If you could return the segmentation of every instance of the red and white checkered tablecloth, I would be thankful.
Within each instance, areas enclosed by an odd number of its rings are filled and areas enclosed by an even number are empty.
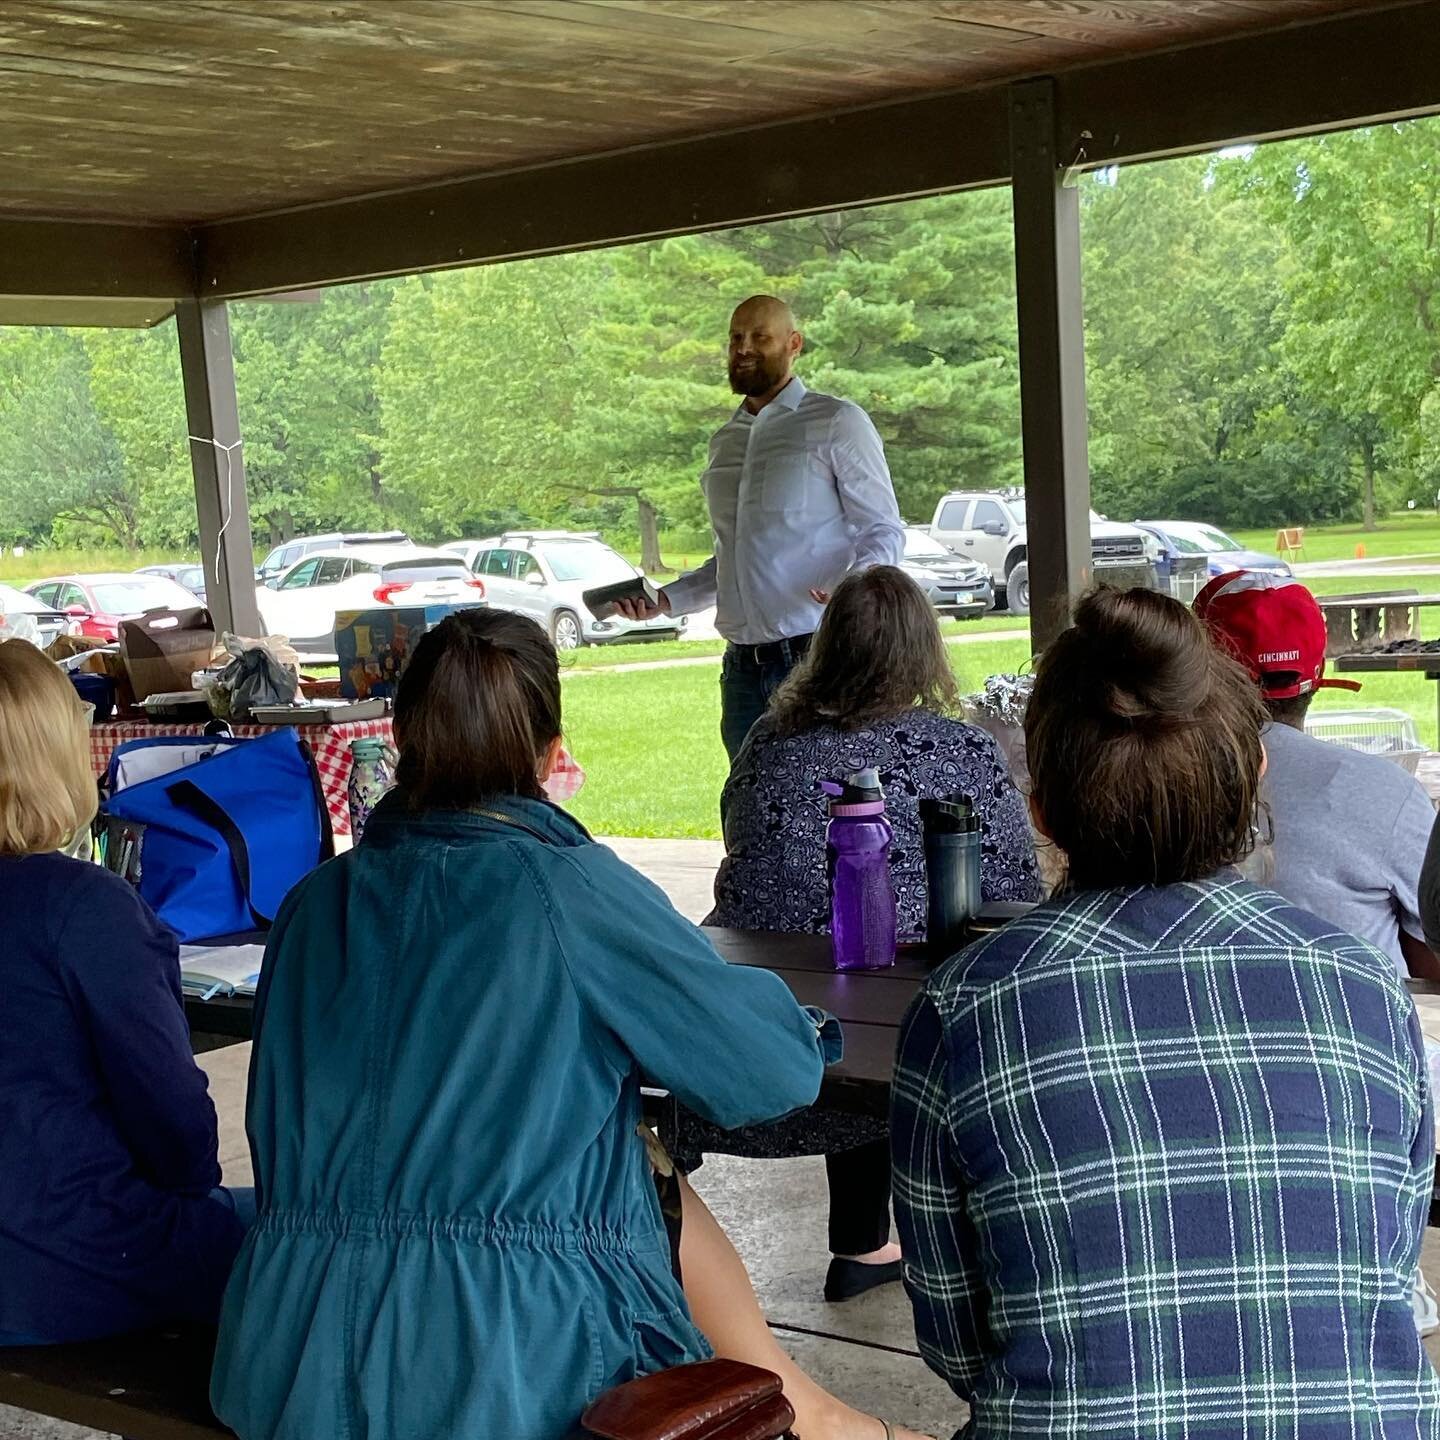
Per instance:
[[[348,721],[330,725],[301,725],[294,727],[312,749],[335,834],[350,834],[347,788],[351,769],[350,743],[356,739],[380,738],[393,744],[392,723],[389,716],[368,720]],[[205,725],[198,723],[154,723],[143,721],[120,721],[90,727],[90,762],[97,779],[104,774],[116,745],[129,740],[170,736],[202,736]],[[546,787],[549,798],[560,804],[576,795],[586,775],[567,750],[562,750],[559,762]],[[272,731],[277,727],[235,722],[230,728],[237,738],[252,738]]]

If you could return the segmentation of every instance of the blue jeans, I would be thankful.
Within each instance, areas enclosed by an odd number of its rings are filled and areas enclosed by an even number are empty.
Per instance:
[[[753,657],[754,647],[729,645],[723,658],[720,677],[721,699],[721,735],[729,760],[733,763],[754,723],[764,714],[771,698],[803,655],[809,636],[797,642],[781,642],[765,647],[774,657],[758,663]]]

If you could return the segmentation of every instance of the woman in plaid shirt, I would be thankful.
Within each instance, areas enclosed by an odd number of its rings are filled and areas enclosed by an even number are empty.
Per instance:
[[[1393,964],[1376,950],[1237,877],[1231,866],[1250,850],[1263,756],[1255,688],[1178,602],[1151,592],[1096,591],[1079,603],[1073,627],[1046,651],[1028,710],[1027,739],[1035,819],[1069,857],[1068,885],[1057,898],[958,955],[932,976],[906,1018],[891,1116],[896,1208],[921,1352],[972,1409],[966,1436],[1275,1437],[1440,1436],[1440,1385],[1416,1334],[1410,1303],[1436,1154],[1418,1021]]]

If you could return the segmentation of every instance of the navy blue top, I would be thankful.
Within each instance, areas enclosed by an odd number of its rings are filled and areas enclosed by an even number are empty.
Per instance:
[[[23,858],[0,857],[0,979],[0,1343],[49,1343],[97,1337],[179,1320],[213,1320],[243,1230],[230,1207],[209,1194],[220,1182],[216,1117],[204,1074],[193,1061],[181,998],[176,941],[125,882],[94,865],[47,853]]]

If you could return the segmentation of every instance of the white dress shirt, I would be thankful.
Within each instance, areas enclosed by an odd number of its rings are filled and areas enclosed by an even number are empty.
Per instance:
[[[714,554],[703,565],[664,587],[673,615],[689,614],[715,604],[717,631],[733,644],[759,644],[809,634],[816,629],[824,609],[808,595],[812,587],[831,593],[851,570],[875,564],[899,564],[903,551],[903,530],[880,436],[864,411],[852,402],[808,390],[797,376],[756,416],[743,403],[710,441],[708,465],[701,480],[714,533]]]

